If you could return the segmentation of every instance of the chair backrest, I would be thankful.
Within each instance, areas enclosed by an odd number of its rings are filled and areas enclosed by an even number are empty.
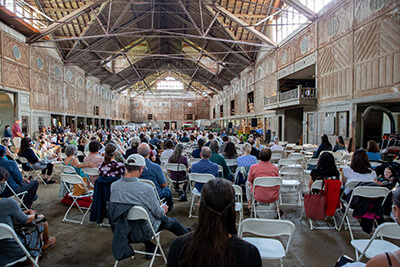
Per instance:
[[[277,185],[281,186],[282,184],[282,179],[279,177],[258,177],[253,181],[253,185],[254,187],[258,186],[267,187],[272,187]]]
[[[94,176],[99,175],[99,171],[98,168],[83,168],[82,171],[87,174],[90,175]]]
[[[187,168],[184,164],[176,163],[168,163],[165,167],[167,171],[185,171],[186,173]]]
[[[352,154],[346,154],[342,155],[342,156],[340,160],[341,164],[348,164],[350,163],[352,158]]]
[[[260,236],[267,237],[289,236],[289,238],[286,247],[286,253],[287,251],[293,234],[295,230],[295,226],[292,222],[285,220],[263,219],[253,218],[249,218],[242,221],[242,222],[239,228],[239,237],[242,238],[244,233],[249,233]]]
[[[376,230],[375,231],[374,236],[377,237],[384,237],[394,239],[400,239],[400,226],[395,222],[388,222],[386,223],[380,224]]]
[[[380,162],[374,161],[370,161],[371,167],[376,167],[382,165],[382,163]]]
[[[127,216],[127,220],[144,220],[148,221],[150,225],[151,225],[149,217],[147,212],[143,207],[137,206],[133,206],[129,211]]]
[[[329,152],[334,156],[335,160],[340,160],[342,156],[342,153],[340,152]]]
[[[318,159],[316,158],[312,158],[307,161],[307,166],[312,165],[317,165]]]
[[[161,163],[165,165],[165,164],[169,164],[168,163],[169,158],[167,157],[160,157],[160,159]]]
[[[296,165],[297,164],[297,160],[295,159],[291,159],[285,158],[287,159],[281,159],[278,161],[278,165],[281,167],[283,166],[287,166]]]
[[[304,155],[301,153],[292,153],[287,157],[290,159],[304,159]]]
[[[366,198],[377,198],[382,197],[386,198],[389,193],[389,191],[386,187],[376,186],[358,186],[353,189],[352,197],[357,196],[363,197]]]
[[[297,145],[293,147],[292,150],[294,151],[298,151],[299,152],[303,150],[303,146],[299,145]]]
[[[235,159],[226,159],[226,162],[227,166],[237,166],[237,160]]]
[[[271,160],[280,160],[282,158],[282,154],[279,152],[272,152],[271,156]]]
[[[316,181],[312,183],[311,188],[311,190],[320,190],[324,188],[322,188],[323,182],[323,180],[316,180]]]
[[[77,156],[85,156],[83,152],[82,151],[78,151],[77,154]]]
[[[85,185],[84,181],[83,181],[82,177],[76,174],[70,174],[62,173],[60,174],[61,180],[61,182],[65,182],[71,184],[81,184]]]
[[[235,196],[239,196],[242,197],[243,193],[243,192],[242,188],[238,185],[232,185],[235,191]]]
[[[5,239],[14,239],[14,240],[19,246],[23,251],[28,258],[32,261],[32,264],[34,261],[34,260],[30,254],[20,240],[13,229],[8,225],[3,223],[0,223],[0,240]],[[33,265],[38,267],[39,265],[36,263],[33,264]]]
[[[218,165],[218,171],[223,173],[223,167],[220,165]]]
[[[76,174],[76,170],[71,166],[64,165],[63,168],[63,172],[66,174]]]
[[[195,163],[199,162],[201,159],[199,158],[193,158],[189,160],[188,163],[189,167],[190,167]]]
[[[192,182],[205,183],[210,180],[215,178],[212,174],[200,173],[190,173],[189,176],[189,180]]]
[[[280,173],[282,175],[302,175],[304,171],[304,169],[300,166],[285,166],[281,168]]]
[[[19,156],[18,158],[22,164],[27,164],[28,162],[26,158],[24,157]]]

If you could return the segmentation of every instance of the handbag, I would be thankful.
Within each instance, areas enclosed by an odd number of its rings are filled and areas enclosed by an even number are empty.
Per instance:
[[[324,220],[326,217],[326,196],[322,194],[321,193],[322,189],[319,193],[315,193],[305,194],[304,197],[304,206],[307,219],[308,218],[314,220]],[[323,188],[324,186],[325,181],[324,181],[321,189]]]
[[[18,224],[14,224],[14,228],[17,235],[21,238],[22,242],[26,248],[31,254],[36,256],[40,254],[42,246],[43,246],[43,242],[41,239],[41,233],[43,232],[44,228],[42,227],[47,220],[43,217],[38,217],[33,220],[33,221],[29,223],[24,225]]]

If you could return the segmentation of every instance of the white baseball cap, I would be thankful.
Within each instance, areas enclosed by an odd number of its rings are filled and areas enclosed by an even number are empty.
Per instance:
[[[133,154],[129,156],[126,161],[125,164],[131,166],[142,166],[146,167],[146,165],[145,158],[142,156],[138,154]]]

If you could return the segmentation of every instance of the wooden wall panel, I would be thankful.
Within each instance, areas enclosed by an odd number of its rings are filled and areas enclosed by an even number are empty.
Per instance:
[[[70,84],[66,83],[64,84],[65,88],[65,112],[71,114],[75,114],[76,112],[76,88]]]
[[[65,104],[64,97],[64,85],[62,81],[59,81],[54,79],[50,79],[49,103],[49,107],[51,112],[59,113],[63,113],[64,111]]]
[[[28,68],[7,59],[3,58],[3,69],[4,85],[7,87],[14,88],[26,91],[29,91],[29,70]]]
[[[43,72],[47,74],[49,74],[49,58],[48,56],[41,53],[32,48],[31,49],[30,64],[30,68],[33,70]],[[40,65],[41,62],[41,67]]]
[[[5,33],[2,34],[3,46],[3,56],[12,61],[19,62],[17,63],[27,67],[29,66],[29,47],[13,38],[9,35]],[[18,47],[20,52],[20,56],[18,59],[14,57],[13,53],[13,49],[14,45]]]
[[[30,83],[30,90],[31,94],[30,98],[31,108],[33,109],[44,110],[48,110],[49,108],[49,85],[50,83],[48,74],[42,72],[31,70]]]
[[[368,22],[375,20],[378,16],[388,12],[389,11],[395,9],[396,7],[400,7],[400,1],[396,0],[386,0],[388,1],[372,0],[368,1],[364,0],[353,0],[355,8],[354,13],[354,27],[357,28]],[[374,7],[379,7],[379,4],[386,2],[379,10]]]

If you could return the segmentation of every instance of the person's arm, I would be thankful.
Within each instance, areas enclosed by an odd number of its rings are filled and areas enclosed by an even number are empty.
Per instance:
[[[248,177],[248,181],[251,186],[255,178],[254,176],[253,169],[251,166],[249,172]]]
[[[346,166],[343,170],[343,174],[341,178],[342,185],[345,185],[347,181],[347,177],[345,176],[348,176],[348,172],[349,170]]]
[[[23,180],[22,174],[18,167],[19,166],[15,163],[17,162],[12,161],[12,170],[14,179],[18,181],[18,182],[22,182]],[[29,181],[28,179],[27,181]]]
[[[162,170],[162,169],[159,165],[158,168],[156,170],[156,177],[157,181],[159,184],[161,188],[165,188],[167,186],[167,182]]]
[[[148,188],[147,193],[145,189],[143,195],[145,199],[144,203],[143,201],[143,205],[145,205],[152,214],[154,217],[159,219],[163,217],[161,216],[164,216],[167,211],[168,210],[163,209],[160,205],[155,194],[156,193],[153,188],[152,189],[149,185]]]
[[[75,158],[74,157],[71,163],[72,166],[78,168],[92,168],[96,167],[95,164],[95,163],[86,164],[82,163],[83,164],[79,163],[79,161]]]
[[[33,215],[31,214],[28,215],[23,212],[19,206],[17,201],[14,199],[9,199],[8,211],[11,217],[21,224],[25,224],[31,222],[35,218],[35,214],[33,212]]]
[[[376,255],[367,262],[366,267],[374,267],[389,266],[387,257],[385,253],[384,253]]]

